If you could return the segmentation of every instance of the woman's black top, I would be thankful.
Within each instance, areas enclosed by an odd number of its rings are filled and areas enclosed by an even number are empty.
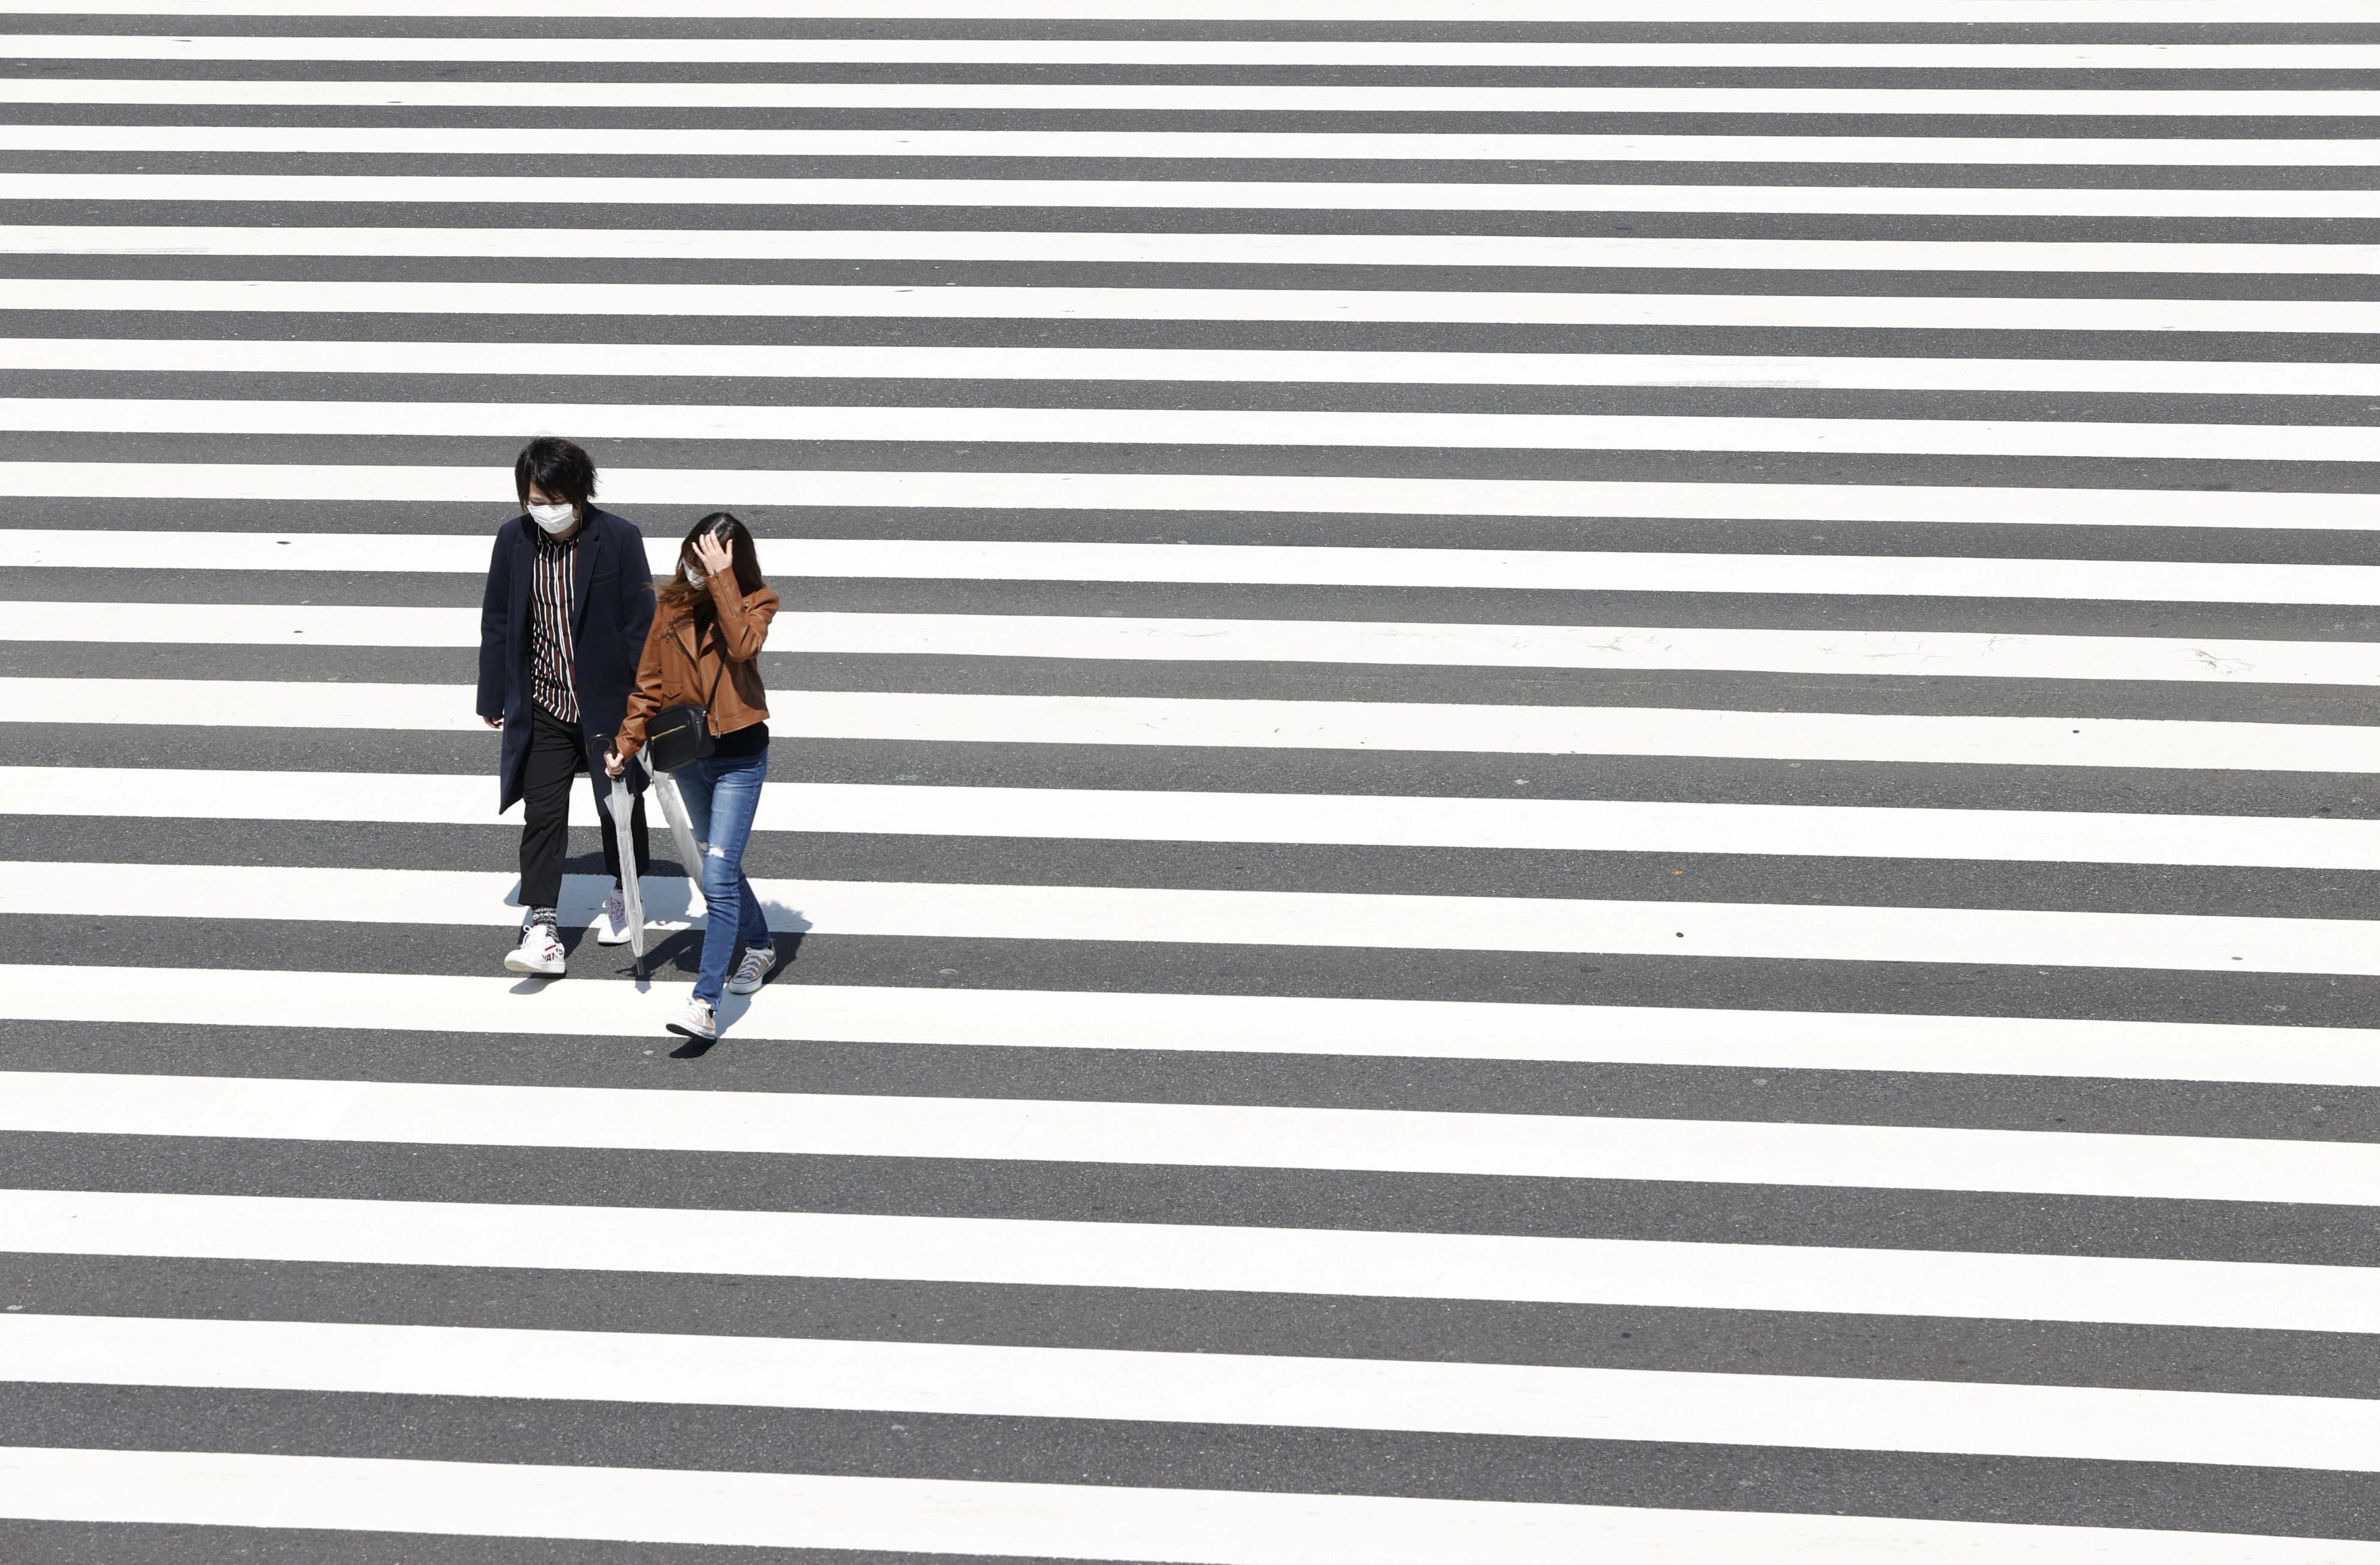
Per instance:
[[[769,746],[769,735],[766,722],[751,724],[725,734],[715,736],[713,743],[713,757],[725,758],[742,758],[759,754]]]

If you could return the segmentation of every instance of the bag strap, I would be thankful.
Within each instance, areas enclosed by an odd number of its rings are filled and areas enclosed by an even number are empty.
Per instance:
[[[714,704],[718,687],[729,662],[722,647],[719,650],[720,666],[702,709],[707,721]],[[690,652],[698,669],[700,653],[698,637],[692,642],[688,643]],[[714,637],[718,630],[714,625]]]

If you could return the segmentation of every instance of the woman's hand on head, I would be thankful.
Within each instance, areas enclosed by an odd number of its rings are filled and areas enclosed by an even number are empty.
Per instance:
[[[695,563],[709,577],[717,578],[730,572],[733,564],[733,552],[715,533],[705,533],[695,540],[692,546],[692,553]]]

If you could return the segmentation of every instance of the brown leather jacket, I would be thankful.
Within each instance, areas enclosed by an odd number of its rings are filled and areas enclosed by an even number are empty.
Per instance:
[[[710,576],[706,588],[717,612],[716,632],[698,649],[690,608],[673,608],[665,597],[657,610],[644,645],[638,679],[615,743],[618,754],[630,758],[643,746],[648,722],[660,710],[683,703],[709,707],[710,731],[722,735],[766,720],[769,714],[758,659],[780,601],[774,590],[764,588],[746,598],[729,574]]]

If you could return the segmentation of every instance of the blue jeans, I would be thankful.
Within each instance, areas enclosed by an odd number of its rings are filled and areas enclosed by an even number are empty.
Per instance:
[[[709,911],[694,998],[717,1005],[739,938],[748,948],[769,945],[770,932],[763,909],[741,865],[769,768],[765,748],[757,755],[740,758],[712,758],[686,764],[674,773],[695,835],[708,846],[698,880]]]

